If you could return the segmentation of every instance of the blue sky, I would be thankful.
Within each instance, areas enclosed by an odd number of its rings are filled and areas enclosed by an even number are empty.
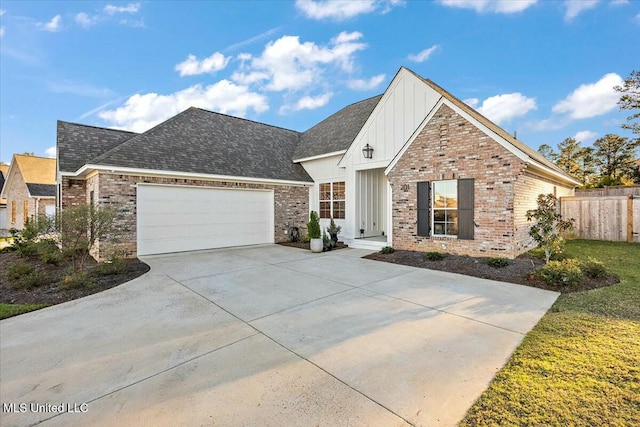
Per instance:
[[[383,92],[401,65],[406,66],[448,90],[536,149],[542,142],[554,145],[568,137],[578,137],[586,146],[606,133],[628,134],[619,127],[629,114],[618,109],[612,87],[640,67],[640,1],[612,0],[553,1],[549,0],[325,1],[142,1],[138,2],[94,1],[0,1],[0,161],[9,162],[13,153],[32,152],[38,155],[55,155],[56,119],[141,132],[191,106],[195,106],[301,131],[349,104]]]

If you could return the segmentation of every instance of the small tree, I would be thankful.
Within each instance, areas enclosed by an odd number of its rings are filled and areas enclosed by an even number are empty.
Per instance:
[[[115,224],[116,220],[119,216],[117,210],[112,207],[104,207],[85,204],[66,208],[62,210],[58,218],[58,228],[60,241],[63,249],[72,259],[74,269],[77,271],[82,271],[90,252],[99,240],[108,237],[115,239],[115,235],[116,229]]]
[[[536,223],[531,228],[529,232],[530,236],[538,243],[538,246],[544,250],[546,264],[550,261],[551,256],[562,253],[565,241],[560,233],[573,229],[574,219],[566,220],[562,219],[562,215],[558,211],[558,202],[556,198],[553,194],[540,194],[537,198],[537,209],[532,210],[528,210],[526,215],[528,221],[536,220]]]
[[[310,219],[307,225],[309,238],[321,238],[321,231],[318,214],[316,211],[310,211]]]

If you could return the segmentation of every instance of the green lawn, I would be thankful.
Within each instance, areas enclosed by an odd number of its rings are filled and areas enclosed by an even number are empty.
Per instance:
[[[465,426],[622,426],[640,425],[640,244],[632,244],[591,241],[570,241],[567,245],[567,256],[582,258],[592,256],[602,261],[621,278],[621,283],[608,287],[585,292],[562,295],[540,322],[526,337],[504,368],[499,372],[489,388],[474,405],[460,425]]]
[[[3,319],[21,314],[36,310],[49,306],[48,304],[6,304],[2,303],[0,306],[0,319]]]

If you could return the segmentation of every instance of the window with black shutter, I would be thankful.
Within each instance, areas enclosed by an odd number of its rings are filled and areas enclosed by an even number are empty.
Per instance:
[[[474,179],[461,179],[457,180],[448,180],[429,182],[418,182],[418,236],[431,236],[453,237],[470,240],[474,239]]]
[[[418,217],[417,221],[418,227],[418,236],[430,236],[430,228],[431,224],[430,219],[430,183],[427,181],[417,183],[417,194],[418,198],[417,202],[418,212]]]

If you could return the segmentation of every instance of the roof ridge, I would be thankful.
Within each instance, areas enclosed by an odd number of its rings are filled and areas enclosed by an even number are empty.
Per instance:
[[[438,92],[447,99],[479,121],[518,150],[527,156],[533,161],[550,168],[572,179],[575,179],[565,171],[524,143],[513,136],[507,131],[451,93],[431,80],[423,77],[407,67],[401,66]]]
[[[303,133],[302,132],[266,123],[260,122],[242,117],[235,116],[227,114],[209,110],[202,108],[193,106],[188,109],[193,109],[201,111],[206,113],[218,115],[227,117],[248,122],[283,130],[299,134]]]
[[[55,158],[50,157],[40,156],[28,154],[15,154],[12,156],[17,157],[35,158],[47,160],[51,160],[55,161]]]
[[[58,123],[63,123],[70,124],[75,126],[79,126],[97,129],[105,130],[124,133],[128,133],[136,135],[140,134],[139,133],[131,131],[116,129],[105,127],[100,126],[90,125],[79,123],[60,120],[57,120]]]

